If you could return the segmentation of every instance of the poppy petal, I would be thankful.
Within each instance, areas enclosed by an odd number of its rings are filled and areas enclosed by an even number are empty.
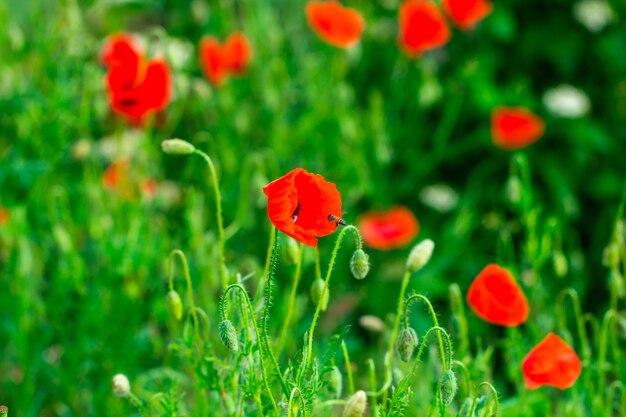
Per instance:
[[[235,32],[229,36],[224,46],[224,50],[226,55],[225,59],[228,70],[234,74],[242,74],[246,69],[252,56],[252,48],[248,39],[243,33]]]
[[[438,8],[433,2],[426,0],[408,0],[401,5],[399,17],[400,32],[399,43],[404,52],[411,57],[419,56],[424,51],[440,47],[448,42],[451,36],[450,31],[446,23],[444,18]]]
[[[502,149],[511,150],[519,149],[530,145],[540,139],[544,132],[545,128],[543,120],[528,109],[523,107],[514,107],[510,108],[504,107],[499,107],[492,110],[491,123],[491,128],[493,143]]]
[[[118,33],[110,36],[106,41],[100,53],[100,60],[109,70],[107,77],[107,83],[109,88],[113,90],[124,88],[130,88],[134,86],[139,73],[142,57],[141,50],[130,35],[123,33]]]
[[[493,5],[489,2],[485,0],[442,0],[442,6],[453,21],[460,29],[466,30],[470,29],[491,13],[493,9]]]
[[[359,12],[354,9],[346,7],[335,1],[311,1],[306,4],[305,12],[309,26],[322,40],[334,46],[345,48],[352,46],[358,42],[365,27],[365,21]]]
[[[564,341],[554,333],[550,333],[530,351],[522,361],[522,371],[527,389],[536,389],[545,385],[552,386],[563,390],[569,388],[576,382],[582,371],[582,364],[576,352]]]
[[[419,224],[417,219],[413,213],[407,208],[402,206],[396,206],[384,212],[369,212],[362,216],[359,221],[359,227],[365,244],[370,247],[377,249],[384,250],[403,247],[412,242],[419,232]]]
[[[527,299],[523,292],[509,271],[495,264],[489,264],[481,271],[472,283],[467,294],[467,301],[474,312],[482,319],[493,324],[508,327],[514,327],[522,324],[526,321],[529,314],[529,307]]]
[[[229,66],[228,59],[218,39],[211,36],[206,36],[202,38],[200,45],[200,62],[206,78],[210,82],[214,85],[218,86],[223,84],[228,73],[228,68]]]

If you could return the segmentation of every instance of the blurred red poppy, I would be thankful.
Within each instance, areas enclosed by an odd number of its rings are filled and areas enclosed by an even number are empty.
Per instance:
[[[128,184],[128,173],[129,161],[125,159],[121,159],[113,162],[107,168],[103,174],[102,178],[102,182],[104,186],[108,189],[114,189],[121,185]]]
[[[442,6],[453,21],[460,29],[466,30],[470,29],[491,13],[493,9],[493,5],[489,2],[485,0],[442,0]]]
[[[412,242],[419,232],[419,224],[417,219],[413,213],[407,208],[403,206],[396,206],[384,212],[369,212],[362,216],[359,221],[359,227],[365,244],[376,249],[386,250],[405,246]]]
[[[551,332],[527,354],[522,363],[522,371],[527,389],[536,389],[545,385],[552,386],[563,390],[569,388],[576,382],[582,371],[582,367],[581,360],[573,349],[557,335]]]
[[[317,247],[317,237],[322,237],[334,233],[337,228],[337,223],[331,219],[331,215],[340,218],[341,214],[341,196],[334,184],[327,181],[320,175],[310,173],[301,168],[296,168],[284,176],[273,181],[262,189],[268,198],[268,215],[272,223],[278,230],[309,246]]]
[[[140,188],[143,195],[149,199],[152,199],[156,194],[158,188],[158,184],[155,180],[151,178],[147,178],[147,179],[142,180],[140,184]]]
[[[529,314],[529,305],[526,297],[509,271],[495,264],[489,264],[480,272],[471,285],[467,294],[467,300],[469,305],[479,317],[490,323],[507,327],[514,327],[522,324],[526,321]]]
[[[400,6],[399,21],[400,31],[399,40],[400,46],[406,54],[412,57],[416,57],[426,50],[437,48],[443,45],[449,41],[451,34],[446,22],[439,9],[434,3],[428,0],[407,0]]]
[[[9,211],[4,207],[0,206],[0,226],[6,225],[9,222],[10,218]]]
[[[154,112],[162,111],[167,105],[171,99],[171,74],[167,63],[162,59],[145,60],[141,52],[128,34],[113,34],[106,42],[101,53],[101,59],[104,65],[108,67],[108,72],[105,78],[111,108],[117,113],[125,117],[135,124],[141,124],[146,116]]]
[[[497,107],[492,111],[491,120],[491,128],[493,143],[497,146],[503,149],[512,150],[519,149],[530,145],[540,139],[544,132],[545,128],[543,120],[528,109],[523,107]]]
[[[324,41],[334,46],[342,48],[347,48],[354,45],[359,41],[365,26],[365,21],[359,12],[354,9],[342,6],[339,2],[333,1],[309,1],[306,6],[305,11],[309,26]]]
[[[202,67],[206,78],[213,84],[217,86],[222,85],[228,75],[232,74],[239,75],[244,73],[248,66],[252,55],[252,48],[248,39],[243,33],[235,32],[228,37],[223,45],[214,36],[207,36],[203,37],[200,43],[200,63]]]

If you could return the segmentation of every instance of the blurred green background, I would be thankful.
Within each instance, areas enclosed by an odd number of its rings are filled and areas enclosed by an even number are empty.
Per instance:
[[[212,312],[219,297],[215,216],[207,171],[201,159],[162,155],[160,141],[174,137],[186,139],[209,154],[217,164],[227,230],[227,260],[231,273],[256,273],[247,284],[254,289],[263,268],[270,228],[261,187],[296,166],[322,174],[341,190],[346,220],[352,223],[365,211],[404,204],[416,214],[422,227],[418,239],[429,237],[437,244],[432,263],[410,286],[436,301],[443,323],[448,323],[447,286],[456,282],[463,290],[487,263],[497,261],[511,268],[532,291],[537,336],[553,328],[554,296],[562,288],[573,287],[581,292],[584,310],[599,314],[609,306],[608,273],[601,261],[624,185],[626,158],[626,2],[615,0],[607,3],[614,13],[601,30],[591,30],[580,20],[580,4],[571,0],[495,0],[494,12],[469,33],[455,30],[450,43],[413,61],[397,49],[397,0],[347,1],[363,14],[368,24],[360,44],[346,51],[323,44],[307,26],[303,1],[270,0],[210,1],[193,0],[29,1],[8,0],[0,3],[0,203],[10,213],[10,220],[0,230],[0,401],[22,416],[78,416],[121,415],[124,406],[110,392],[111,375],[121,371],[135,378],[165,364],[176,369],[177,361],[166,349],[171,333],[181,330],[169,319],[165,305],[167,253],[178,247],[189,256],[198,302]],[[141,38],[149,56],[165,55],[174,73],[174,97],[161,123],[134,130],[109,112],[98,55],[104,39],[115,31],[128,31]],[[369,313],[390,322],[408,248],[384,252],[369,250],[373,270],[363,283],[349,278],[349,250],[341,254],[333,287],[331,313],[326,314],[321,333],[327,335],[343,324],[353,324],[349,344],[357,359],[380,349],[381,338],[358,326],[358,317]],[[497,105],[525,105],[544,118],[547,128],[543,139],[519,153],[528,160],[532,182],[533,216],[549,240],[561,242],[538,264],[532,264],[519,208],[506,195],[513,154],[493,147],[490,136],[490,111]],[[205,35],[224,37],[236,30],[244,31],[253,45],[253,61],[246,75],[215,89],[203,78],[197,55],[198,40]],[[591,106],[589,113],[573,119],[559,116],[545,104],[544,93],[562,84],[571,84],[588,96]],[[104,188],[100,178],[111,161],[128,158],[130,190],[127,196]],[[306,295],[313,276],[312,253],[306,252],[296,331],[303,334],[313,315]],[[275,316],[282,313],[293,267],[281,261]],[[471,339],[488,341],[502,333],[470,316]],[[555,249],[566,255],[568,273],[558,277],[551,260]],[[154,199],[141,194],[137,185],[149,177],[159,184]],[[503,394],[512,393],[498,359],[493,365]],[[320,239],[323,270],[335,239]]]

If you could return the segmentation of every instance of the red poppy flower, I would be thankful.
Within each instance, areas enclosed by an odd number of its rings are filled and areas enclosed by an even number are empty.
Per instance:
[[[171,74],[167,63],[162,59],[154,59],[146,61],[138,47],[134,44],[131,37],[126,34],[116,34],[111,36],[105,44],[101,53],[101,60],[108,68],[108,72],[105,78],[111,108],[117,113],[137,124],[141,124],[144,118],[151,113],[163,110],[171,99]]]
[[[502,326],[513,327],[524,323],[527,319],[529,312],[529,305],[526,297],[509,271],[495,264],[489,264],[480,272],[471,285],[467,294],[467,302],[480,318],[490,323]]]
[[[433,2],[426,0],[407,0],[401,6],[399,16],[399,23],[400,29],[399,42],[402,49],[411,57],[419,56],[424,51],[440,47],[449,41],[451,34],[446,22],[439,9]]]
[[[334,184],[327,181],[320,175],[310,173],[301,168],[296,168],[284,176],[272,182],[262,189],[268,198],[268,205],[267,209],[270,220],[277,229],[299,241],[309,246],[317,247],[317,237],[322,237],[333,233],[337,228],[337,221],[332,218],[339,219],[341,215],[341,196]]]
[[[0,226],[2,226],[8,224],[10,218],[9,211],[5,208],[1,206],[0,207]]]
[[[322,40],[334,46],[342,48],[347,48],[352,46],[358,42],[365,27],[365,21],[359,12],[354,9],[342,6],[339,2],[333,1],[311,1],[306,4],[305,12],[309,26]]]
[[[140,184],[140,188],[144,196],[148,198],[148,199],[152,199],[156,194],[158,188],[158,184],[155,180],[151,178],[148,178],[143,180]]]
[[[109,189],[114,189],[120,185],[128,182],[128,168],[129,164],[128,160],[123,159],[112,162],[109,166],[105,171],[102,177],[102,182],[105,187]]]
[[[458,27],[464,30],[470,29],[480,21],[491,13],[493,9],[493,5],[489,2],[485,0],[443,0],[442,5],[449,16]]]
[[[503,149],[512,150],[519,149],[528,146],[540,139],[544,132],[545,128],[543,120],[526,108],[520,107],[506,108],[508,107],[499,107],[492,110],[491,123],[491,128],[493,143],[497,146]]]
[[[419,224],[417,219],[413,213],[407,208],[402,206],[397,206],[384,212],[369,212],[362,216],[359,221],[359,227],[365,244],[373,248],[385,250],[406,246],[416,237],[419,232]]]
[[[213,84],[217,86],[222,85],[229,74],[233,74],[237,75],[241,74],[247,69],[252,53],[252,48],[246,36],[239,32],[235,32],[228,37],[222,46],[217,38],[210,36],[203,37],[200,43],[200,62],[206,78]]]
[[[522,371],[527,389],[536,389],[545,385],[552,386],[563,390],[572,386],[580,375],[582,371],[582,367],[581,360],[573,349],[564,341],[554,333],[550,333],[527,354],[522,363]]]

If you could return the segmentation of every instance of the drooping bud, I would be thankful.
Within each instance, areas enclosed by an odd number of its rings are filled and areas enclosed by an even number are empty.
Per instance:
[[[434,243],[431,239],[426,239],[417,244],[411,251],[407,260],[407,270],[413,273],[418,271],[426,265],[431,257],[434,247]]]
[[[0,407],[0,417],[7,417],[8,413],[8,407],[7,407],[3,405],[1,406]]]
[[[396,349],[402,361],[407,362],[412,358],[414,350],[418,343],[418,337],[414,329],[410,327],[406,328],[403,328],[400,333],[396,343]]]
[[[448,370],[443,373],[440,385],[440,394],[442,402],[447,405],[451,404],[456,394],[458,386],[457,385],[457,378],[452,370]]]
[[[556,251],[553,255],[553,265],[555,273],[557,277],[562,278],[566,276],[568,271],[568,262],[566,257],[562,251]]]
[[[177,320],[180,320],[182,317],[182,310],[183,310],[181,297],[179,295],[174,289],[168,292],[166,297],[167,305],[171,315]]]
[[[193,153],[195,149],[194,145],[184,140],[180,139],[169,139],[163,141],[161,145],[163,152],[168,154],[179,155],[185,155]]]
[[[119,397],[127,397],[130,392],[130,384],[128,378],[123,374],[116,374],[112,380],[112,388],[115,395]]]
[[[238,338],[237,333],[235,329],[230,320],[223,320],[219,325],[219,335],[222,342],[226,347],[229,350],[234,353],[238,352],[239,347],[238,342]]]
[[[328,378],[329,387],[334,394],[336,398],[340,398],[342,394],[342,375],[339,369],[335,365],[330,372]]]
[[[364,391],[359,390],[348,400],[343,413],[342,417],[360,417],[364,414],[367,403],[367,397]]]
[[[369,260],[369,256],[361,249],[357,249],[354,253],[351,259],[350,266],[351,271],[354,277],[359,280],[364,279],[367,275],[369,271],[370,267]]]
[[[324,292],[325,281],[320,278],[316,278],[313,282],[311,286],[310,293],[312,303],[316,306],[321,303],[321,311],[325,311],[327,307],[329,299],[329,292],[327,288]]]

